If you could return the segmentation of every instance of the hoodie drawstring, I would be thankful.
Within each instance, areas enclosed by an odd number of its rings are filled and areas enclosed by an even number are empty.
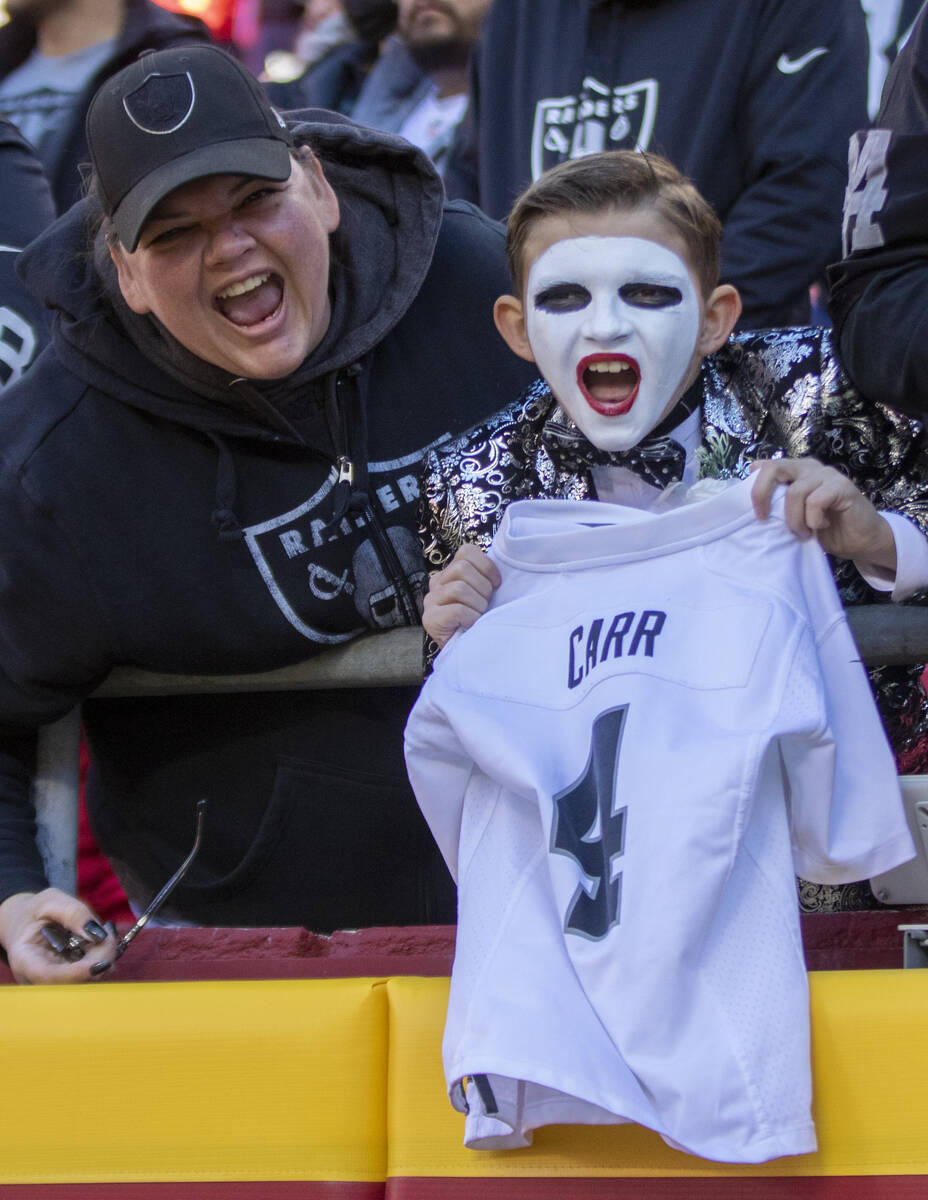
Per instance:
[[[237,483],[233,456],[225,440],[215,433],[207,431],[207,435],[218,451],[218,460],[215,498],[216,506],[211,515],[211,520],[216,529],[221,540],[226,541],[240,540],[245,535],[235,510],[237,495]]]

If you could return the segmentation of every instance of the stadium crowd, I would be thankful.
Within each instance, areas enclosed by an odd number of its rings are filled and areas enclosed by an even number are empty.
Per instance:
[[[212,802],[199,856],[160,916],[202,925],[303,925],[312,929],[454,922],[456,890],[411,792],[403,760],[403,728],[417,689],[407,687],[106,700],[91,695],[117,665],[184,674],[235,674],[280,668],[369,631],[420,623],[431,571],[447,570],[458,542],[435,551],[448,525],[420,505],[419,471],[435,450],[510,407],[539,374],[511,322],[500,339],[493,306],[525,285],[503,224],[517,199],[557,165],[617,151],[644,151],[671,161],[718,214],[718,274],[693,291],[694,312],[719,291],[726,311],[685,377],[689,397],[703,359],[742,396],[770,384],[750,449],[725,469],[747,475],[755,458],[817,456],[855,482],[825,507],[866,505],[867,554],[856,537],[828,547],[858,564],[838,572],[846,603],[925,602],[928,584],[923,418],[928,402],[927,304],[928,16],[911,0],[865,5],[849,0],[339,0],[192,5],[176,0],[5,0],[0,53],[0,945],[20,982],[77,982],[106,975],[115,960],[113,917],[130,918],[109,866],[134,912],[143,910],[188,852],[198,798]],[[88,755],[86,862],[107,863],[106,891],[71,896],[49,886],[36,840],[31,794],[37,729],[81,703]],[[928,771],[928,703],[918,667],[877,672],[873,681],[900,772]],[[865,885],[802,888],[802,903],[821,910],[877,903]],[[666,404],[640,436],[671,433],[708,404],[702,392],[666,427]],[[602,461],[574,448],[570,471],[596,497]],[[482,566],[462,582],[482,595],[439,638],[472,619],[493,588]],[[474,487],[455,501],[472,532],[490,510]],[[781,392],[793,424],[773,434],[766,419]],[[49,926],[67,930],[79,952],[66,959],[49,940]],[[811,376],[836,403],[819,411],[803,389]],[[777,474],[798,493],[810,476]],[[746,398],[731,423],[744,435]],[[547,476],[531,494],[555,494]]]

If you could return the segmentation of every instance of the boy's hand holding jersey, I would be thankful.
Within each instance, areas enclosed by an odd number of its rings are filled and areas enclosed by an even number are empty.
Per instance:
[[[893,581],[896,569],[896,545],[891,526],[860,490],[842,473],[813,459],[783,459],[754,463],[752,470],[756,477],[751,494],[754,510],[759,520],[768,519],[773,491],[781,484],[787,487],[785,510],[787,527],[802,540],[814,537],[828,554],[854,561],[862,573]],[[469,629],[488,607],[493,591],[500,585],[499,569],[479,547],[465,542],[447,567],[431,576],[424,604],[423,626],[440,648],[459,629]]]

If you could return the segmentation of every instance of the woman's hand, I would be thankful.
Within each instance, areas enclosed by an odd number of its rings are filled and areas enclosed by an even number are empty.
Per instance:
[[[38,984],[87,982],[103,975],[113,963],[116,946],[114,934],[103,927],[89,908],[79,900],[56,888],[49,888],[37,893],[17,893],[7,898],[0,906],[0,942],[6,951],[12,973],[18,983]],[[84,957],[72,963],[54,951],[42,931],[44,926],[54,922],[86,942]]]
[[[496,566],[481,549],[466,542],[459,549],[446,567],[431,577],[423,608],[423,625],[429,635],[441,648],[459,628],[468,629],[487,610],[493,591],[500,585],[501,577]]]
[[[770,460],[754,463],[751,469],[756,476],[752,492],[753,507],[759,520],[769,517],[772,494],[778,484],[788,485],[785,503],[785,523],[795,535],[804,539],[815,536],[825,552],[838,557],[852,559],[861,571],[893,580],[896,572],[896,547],[890,525],[856,486],[840,472],[812,458]]]

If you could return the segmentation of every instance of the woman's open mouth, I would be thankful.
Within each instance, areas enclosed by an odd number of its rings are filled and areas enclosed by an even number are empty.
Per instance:
[[[610,416],[622,415],[630,410],[637,396],[640,380],[640,370],[636,361],[627,355],[599,353],[584,357],[577,366],[577,378],[580,389],[590,407],[601,415]]]
[[[255,274],[233,284],[216,294],[213,305],[226,319],[239,328],[252,328],[260,325],[278,312],[282,303],[284,290],[282,277],[270,272]]]

